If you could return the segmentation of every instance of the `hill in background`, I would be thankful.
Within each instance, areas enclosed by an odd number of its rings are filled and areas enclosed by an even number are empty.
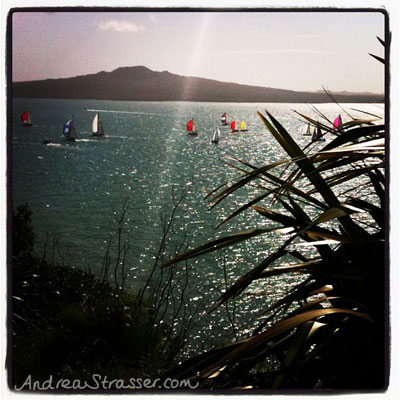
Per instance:
[[[52,79],[36,81],[16,82],[12,84],[12,97],[27,98],[89,99],[110,100],[151,101],[188,101],[211,102],[246,102],[313,103],[332,102],[325,93],[315,92],[303,92],[223,82],[209,79],[182,76],[165,71],[161,72],[155,72],[143,66],[119,68],[111,72],[101,72],[94,74],[61,79]],[[384,96],[378,94],[341,92],[334,95],[336,101],[344,103],[375,102],[384,102]]]

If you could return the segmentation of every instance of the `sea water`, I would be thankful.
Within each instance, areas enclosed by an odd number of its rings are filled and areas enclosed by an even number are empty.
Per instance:
[[[288,157],[257,116],[257,111],[271,113],[303,147],[311,140],[305,135],[306,123],[294,110],[316,119],[320,118],[313,107],[305,104],[205,103],[181,102],[130,102],[86,100],[14,99],[11,138],[11,170],[9,174],[13,207],[27,202],[33,212],[32,220],[36,235],[35,252],[56,258],[57,262],[98,273],[102,269],[107,248],[115,250],[116,234],[124,203],[128,205],[123,221],[123,240],[130,241],[125,263],[127,275],[126,285],[134,289],[142,287],[154,263],[163,236],[163,228],[179,198],[185,193],[176,210],[173,223],[174,235],[166,258],[173,256],[175,250],[196,247],[218,238],[249,229],[275,226],[250,209],[216,230],[216,225],[263,191],[253,186],[243,188],[210,210],[210,202],[204,198],[221,184],[234,182],[243,173],[227,164],[239,159],[258,167]],[[270,254],[282,238],[271,234],[238,244],[225,251],[211,253],[189,262],[190,270],[188,293],[191,303],[201,302],[200,315],[239,277],[253,268]],[[236,319],[246,332],[246,319],[267,306],[299,279],[296,275],[264,282],[256,282],[237,300]],[[215,321],[225,330],[230,329],[229,319],[223,306],[205,319],[199,319],[192,337],[199,340],[197,347],[205,345],[201,341]],[[383,104],[345,104],[345,108],[355,117],[366,117],[360,110],[383,116]],[[248,133],[232,134],[229,126],[222,126],[219,119],[225,111],[229,121],[247,120]],[[332,121],[340,112],[344,121],[349,119],[337,105],[328,103],[314,106]],[[77,142],[67,142],[62,133],[64,123],[73,115],[78,137]],[[102,139],[91,135],[91,122],[98,111],[106,134]],[[33,127],[21,127],[20,114],[29,109]],[[193,117],[196,123],[197,136],[186,135],[186,122]],[[219,144],[210,143],[215,126],[222,130]],[[217,339],[223,335],[216,330],[211,334]],[[263,294],[262,301],[256,300]]]

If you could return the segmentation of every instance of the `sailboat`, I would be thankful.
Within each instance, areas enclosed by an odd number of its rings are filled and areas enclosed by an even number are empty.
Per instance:
[[[67,140],[71,141],[75,141],[77,137],[76,130],[73,123],[73,118],[75,117],[72,117],[66,122],[63,129],[63,133],[66,139]]]
[[[212,139],[212,143],[216,143],[216,145],[219,141],[220,139],[220,131],[218,127],[217,126],[214,130],[213,136]]]
[[[319,141],[325,141],[325,138],[322,136],[322,132],[319,124],[318,122],[317,127],[314,127],[314,129],[312,137],[312,142]]]
[[[304,136],[311,136],[310,123],[308,123],[306,131],[304,134]]]
[[[192,119],[187,122],[187,131],[189,135],[197,135],[196,126],[194,119]]]
[[[247,122],[244,120],[242,120],[240,124],[240,131],[242,132],[246,132],[248,131],[247,126]]]
[[[28,127],[32,126],[32,123],[30,118],[29,111],[24,111],[21,116],[21,120],[23,128],[24,127]]]
[[[333,125],[333,129],[337,131],[343,130],[342,129],[343,127],[341,115],[339,113],[339,116],[334,120]]]
[[[227,114],[225,113],[223,113],[221,117],[221,124],[224,125],[228,125],[227,120]]]
[[[231,125],[231,132],[234,133],[239,131],[239,130],[236,126],[236,121],[232,121],[230,127]]]
[[[315,126],[312,134],[312,136],[311,141],[314,142],[318,140],[317,137],[317,131]]]
[[[92,132],[93,136],[104,136],[104,132],[102,124],[100,118],[99,114],[97,113],[94,118],[92,124]]]

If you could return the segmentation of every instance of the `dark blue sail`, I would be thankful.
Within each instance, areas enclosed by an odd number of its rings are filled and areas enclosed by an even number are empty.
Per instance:
[[[64,126],[63,131],[64,136],[67,136],[70,132],[71,127],[72,123],[72,118],[70,119],[66,122]]]
[[[74,126],[73,121],[74,117],[73,117],[67,121],[64,126],[63,133],[67,141],[75,141],[77,137],[76,130]]]

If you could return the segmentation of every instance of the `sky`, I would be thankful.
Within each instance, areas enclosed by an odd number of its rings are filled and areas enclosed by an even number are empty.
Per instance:
[[[367,53],[384,56],[383,47],[375,37],[384,38],[384,15],[378,11],[366,12],[248,12],[154,12],[150,9],[145,12],[16,12],[12,15],[12,81],[21,81],[68,77],[113,70],[119,67],[143,65],[155,71],[167,71],[181,75],[202,77],[222,81],[285,89],[315,91],[325,87],[333,91],[346,91],[384,93],[384,67]]]
[[[143,65],[155,71],[166,71],[187,76],[196,76],[230,82],[294,90],[320,90],[324,87],[336,91],[355,91],[384,93],[384,71],[381,64],[367,54],[372,53],[383,56],[383,48],[375,36],[384,37],[384,15],[379,12],[232,12],[147,12],[15,12],[12,17],[12,81],[19,81],[61,78],[113,70],[123,66]]]

